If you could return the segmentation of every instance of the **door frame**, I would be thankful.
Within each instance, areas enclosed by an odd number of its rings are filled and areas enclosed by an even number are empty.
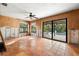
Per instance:
[[[59,19],[48,21],[43,22],[42,27],[42,38],[51,39],[52,40],[63,42],[67,43],[68,41],[67,37],[68,39],[68,34],[67,25],[67,18],[61,18],[63,19]],[[66,20],[66,41],[62,41],[54,39],[53,39],[53,22],[55,21],[59,21],[60,20]],[[52,38],[50,38],[44,37],[44,33],[43,35],[44,31],[44,23],[46,23],[47,22],[52,22],[51,26],[52,24],[52,35],[51,33],[52,37]]]
[[[42,27],[42,38],[51,39],[53,38],[50,38],[44,37],[43,32],[44,34],[44,23],[48,22],[51,22],[51,27],[52,25],[52,21],[47,21],[43,22]],[[51,31],[52,33],[52,30]]]

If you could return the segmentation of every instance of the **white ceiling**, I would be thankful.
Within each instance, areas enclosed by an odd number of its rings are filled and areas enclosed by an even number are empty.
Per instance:
[[[31,12],[35,15],[37,16],[35,17],[41,18],[46,17],[52,15],[54,15],[65,12],[76,9],[79,9],[79,3],[8,3],[8,6],[7,7],[3,6],[0,4],[0,15],[9,16],[13,17],[24,20],[29,21],[36,20],[34,19],[25,18],[28,17],[29,14],[24,12],[26,11],[27,12]]]

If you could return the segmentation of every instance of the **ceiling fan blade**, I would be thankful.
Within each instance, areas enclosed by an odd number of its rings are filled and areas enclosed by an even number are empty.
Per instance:
[[[35,17],[37,15],[32,15],[32,17]]]
[[[24,17],[27,18],[31,18],[29,17]]]
[[[24,9],[24,13],[31,13],[29,12],[28,12],[25,10]]]
[[[34,18],[39,19],[38,17],[34,17]]]
[[[31,17],[27,17],[25,18],[34,19]]]

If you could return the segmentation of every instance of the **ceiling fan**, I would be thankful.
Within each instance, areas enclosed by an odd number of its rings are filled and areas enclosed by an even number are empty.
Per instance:
[[[35,16],[37,15],[35,15],[31,12],[30,12],[28,17],[25,18],[35,19],[39,19]]]
[[[6,3],[1,3],[2,5],[7,7],[8,4]]]
[[[35,15],[31,12],[27,12],[26,10],[22,10],[21,8],[17,7],[18,9],[22,11],[23,14],[27,14],[26,13],[30,15],[27,17],[24,18],[36,19],[39,19],[35,16],[37,15]],[[2,5],[7,7],[9,5],[6,3],[1,3]],[[15,7],[16,7],[16,6],[15,5]]]

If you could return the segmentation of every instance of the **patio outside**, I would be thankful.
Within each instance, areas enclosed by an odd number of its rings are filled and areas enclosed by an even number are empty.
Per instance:
[[[53,30],[52,29],[52,23],[50,22],[45,23],[44,26],[44,37],[49,38],[55,40],[57,40],[66,42],[66,20],[60,20],[56,21],[53,21]],[[53,33],[51,32],[53,31]],[[53,38],[52,37],[53,34]]]

